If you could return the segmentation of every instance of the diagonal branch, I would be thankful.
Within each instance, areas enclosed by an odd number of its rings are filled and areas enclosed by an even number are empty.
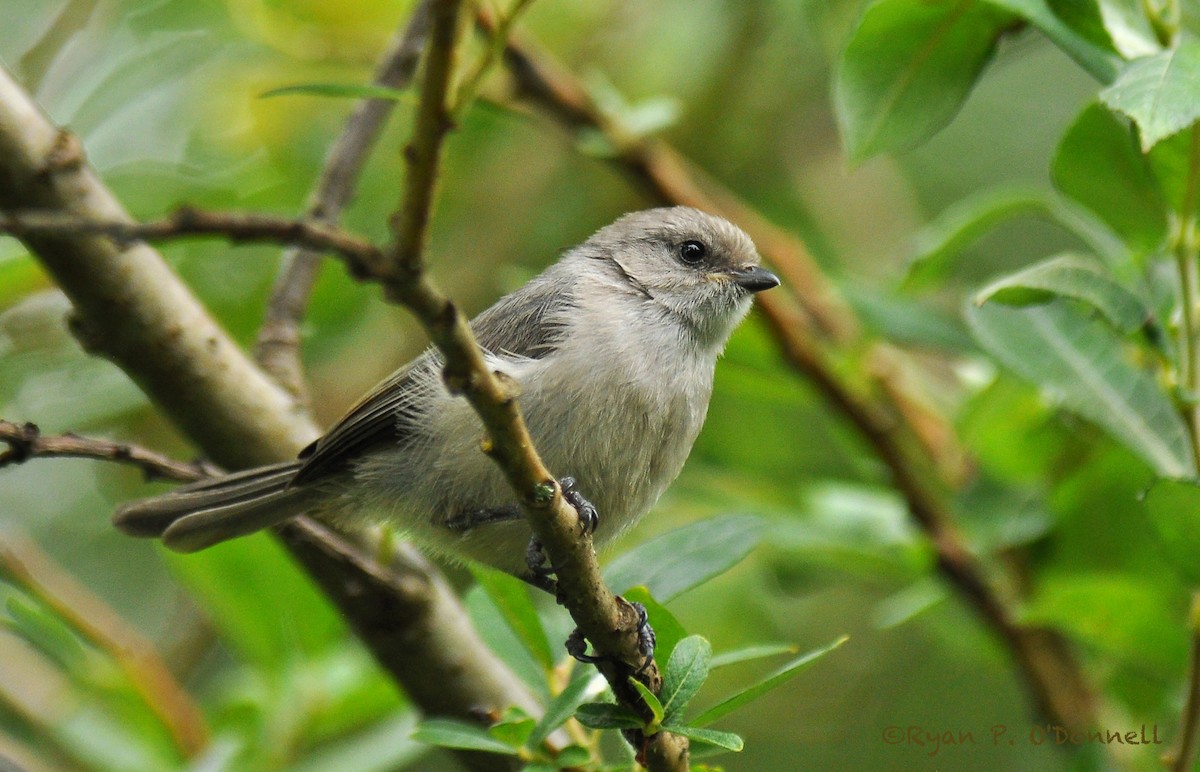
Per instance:
[[[318,434],[314,425],[293,411],[292,400],[250,361],[152,248],[142,243],[118,245],[109,237],[32,231],[21,238],[73,301],[76,330],[89,347],[117,362],[212,459],[229,468],[242,468],[291,458]],[[382,667],[400,683],[415,703],[434,713],[473,720],[479,713],[518,705],[535,714],[540,710],[530,692],[481,641],[442,578],[413,559],[404,578],[371,563],[391,579],[377,582],[336,555],[344,547],[325,543],[312,533],[289,534],[289,547],[349,619]],[[85,161],[77,139],[54,126],[4,70],[0,68],[0,211],[28,207],[51,210],[85,221],[131,222],[125,211]],[[421,660],[407,658],[410,651],[392,645],[401,637],[442,642],[443,646],[426,650]]]
[[[859,351],[868,351],[879,365],[890,354],[864,338],[852,311],[840,299],[797,239],[777,228],[717,183],[703,178],[667,143],[632,136],[593,102],[577,78],[527,41],[510,40],[504,59],[515,82],[517,94],[572,132],[584,127],[600,131],[615,151],[611,161],[650,195],[665,204],[686,204],[722,214],[745,228],[769,262],[780,271],[794,296],[762,296],[757,305],[786,361],[808,378],[889,469],[894,485],[906,501],[911,518],[935,550],[939,571],[1002,641],[1014,659],[1040,715],[1067,727],[1086,728],[1094,722],[1095,701],[1078,665],[1064,641],[1054,633],[1020,625],[1011,601],[993,587],[983,566],[955,525],[951,499],[934,451],[900,406],[886,395],[905,391],[888,380],[888,368],[866,366],[863,379],[848,376],[835,363]],[[480,12],[476,23],[489,32],[495,25],[488,14]]]
[[[478,413],[488,433],[487,452],[496,461],[521,500],[533,530],[556,569],[560,600],[602,659],[598,666],[609,682],[618,700],[649,717],[648,708],[628,682],[631,673],[657,693],[661,686],[661,675],[652,659],[644,663],[638,647],[638,622],[634,608],[605,587],[590,537],[580,529],[578,513],[563,499],[558,483],[537,454],[516,401],[516,385],[490,371],[465,317],[432,283],[424,271],[424,253],[445,134],[451,129],[449,88],[460,27],[464,19],[462,0],[442,0],[431,7],[430,45],[412,139],[404,150],[408,171],[402,204],[391,220],[394,242],[388,253],[393,265],[383,279],[386,292],[415,314],[445,358],[445,380],[452,393],[461,393]],[[643,739],[639,749],[654,769],[687,769],[688,740],[664,731]]]
[[[322,249],[292,244],[284,253],[256,344],[256,359],[267,372],[302,404],[308,402],[300,354],[300,327],[320,266]],[[310,196],[306,217],[309,221],[335,225],[352,196],[362,169],[396,103],[387,99],[364,99],[355,105],[341,134],[330,149],[320,177]],[[380,61],[373,80],[374,85],[402,89],[410,83],[419,63],[428,27],[428,0],[422,0]]]

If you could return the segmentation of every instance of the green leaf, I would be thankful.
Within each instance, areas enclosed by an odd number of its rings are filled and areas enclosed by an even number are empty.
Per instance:
[[[1110,51],[1107,46],[1099,45],[1085,33],[1074,27],[1044,0],[987,0],[991,5],[1012,11],[1037,28],[1059,48],[1097,79],[1104,83],[1109,83],[1115,78],[1121,63],[1120,58]]]
[[[653,718],[650,726],[655,727],[662,723],[664,716],[664,707],[658,697],[649,688],[635,677],[631,676],[627,679],[636,692],[637,691],[651,711]]]
[[[1192,585],[1200,584],[1200,486],[1191,481],[1162,479],[1155,482],[1146,495],[1145,502],[1150,520],[1163,545],[1164,550],[1181,574]]]
[[[980,308],[967,308],[968,324],[983,347],[1018,374],[1052,393],[1064,406],[1095,422],[1166,477],[1180,477],[1189,474],[1193,467],[1191,447],[1181,418],[1151,375],[1130,365],[1126,360],[1123,341],[1107,326],[1058,300],[1037,308],[1009,308],[990,304]]]
[[[293,85],[272,89],[260,94],[259,98],[272,98],[282,96],[302,95],[326,97],[361,99],[381,99],[416,103],[416,98],[412,92],[380,85],[361,84],[311,83]]]
[[[1125,59],[1133,59],[1159,52],[1162,48],[1146,16],[1145,7],[1141,0],[1089,0],[1098,7],[1104,27],[1113,48]]]
[[[702,727],[719,719],[777,687],[809,667],[822,657],[840,646],[848,640],[848,636],[843,636],[826,646],[804,654],[788,663],[764,678],[752,684],[705,711],[690,722],[692,727]]]
[[[675,648],[669,659],[663,681],[661,696],[666,720],[669,721],[677,717],[704,684],[708,677],[712,653],[710,643],[698,634],[682,639]]]
[[[283,552],[279,545],[263,533],[221,543],[196,554],[183,555],[166,551],[161,552],[172,570],[193,593],[227,643],[246,659],[276,669],[286,667],[298,654],[310,656],[326,652],[345,635],[344,622],[314,586],[312,582]]]
[[[13,595],[6,600],[5,607],[10,619],[0,621],[22,637],[32,646],[56,662],[68,672],[77,672],[86,664],[87,652],[83,644],[62,620],[22,595]]]
[[[288,760],[288,772],[328,772],[332,770],[353,770],[357,772],[387,772],[391,770],[410,768],[421,755],[428,752],[427,745],[414,741],[411,736],[417,722],[413,710],[406,710],[366,726],[355,732],[343,735],[321,744],[301,757]],[[193,760],[193,769],[220,769],[219,765],[202,765]]]
[[[691,740],[725,749],[734,752],[741,752],[745,744],[737,734],[707,729],[694,726],[672,726],[665,729],[671,732],[684,736]]]
[[[449,719],[428,719],[420,723],[412,735],[413,740],[442,747],[466,750],[473,750],[508,755],[517,755],[517,749],[494,738],[484,728],[463,722]]]
[[[627,601],[640,603],[646,608],[648,620],[656,635],[655,656],[661,660],[668,660],[675,647],[687,634],[686,630],[670,612],[653,598],[645,587],[635,587],[625,591],[622,595]]]
[[[718,575],[742,560],[761,540],[765,524],[758,518],[745,515],[729,515],[695,522],[650,540],[616,558],[604,571],[606,582],[615,589],[623,591],[636,585],[645,585],[655,598],[664,603]]]
[[[553,669],[555,662],[550,643],[529,593],[528,585],[515,577],[486,567],[473,566],[471,570],[477,581],[496,605],[508,625],[538,662],[547,670]]]
[[[920,288],[938,284],[952,273],[956,260],[967,246],[1004,222],[1024,216],[1036,216],[1048,219],[1064,227],[1083,241],[1098,255],[1125,259],[1126,247],[1114,237],[1106,225],[1078,207],[1070,206],[1040,190],[1024,188],[997,188],[967,197],[949,206],[918,232],[905,283],[908,288]]]
[[[796,646],[789,644],[757,644],[714,655],[710,663],[710,669],[715,669],[758,659],[771,657],[796,652]]]
[[[980,306],[989,301],[1015,306],[1043,304],[1058,297],[1081,301],[1096,309],[1118,332],[1129,333],[1144,327],[1151,319],[1150,311],[1137,296],[1111,278],[1100,264],[1094,260],[1074,255],[1062,255],[1035,264],[1023,270],[996,280],[979,291],[975,296],[975,303]]]
[[[549,735],[571,717],[586,698],[591,687],[597,682],[598,676],[594,673],[587,673],[574,679],[548,705],[545,712],[526,741],[526,746],[532,749],[539,748]]]
[[[1012,15],[977,0],[930,2],[926,0],[881,0],[868,7],[839,62],[834,83],[834,104],[843,141],[852,160],[862,160],[882,151],[913,148],[950,122],[994,51],[998,38],[1013,19]]]
[[[510,708],[509,712],[518,711],[516,715],[505,718],[489,727],[487,731],[490,736],[511,747],[521,747],[527,744],[537,723],[533,718],[514,708]]]
[[[1159,185],[1150,166],[1140,151],[1129,127],[1100,104],[1091,104],[1078,116],[1061,141],[1052,164],[1052,177],[1057,188],[1095,213],[1138,252],[1145,253],[1157,249],[1165,239],[1167,226],[1166,205]]]
[[[1188,127],[1200,119],[1200,45],[1196,40],[1182,35],[1174,48],[1130,62],[1111,86],[1100,92],[1100,99],[1111,108],[1129,116],[1138,127],[1143,151],[1147,152],[1161,140]]]
[[[1200,184],[1200,124],[1194,124],[1191,128],[1168,137],[1156,144],[1149,154],[1149,163],[1171,210],[1181,216],[1200,216],[1200,197],[1197,193]]]
[[[578,745],[569,745],[562,749],[555,757],[556,766],[553,768],[556,770],[579,767],[580,768],[587,767],[592,760],[592,752],[586,747]]]
[[[576,710],[575,717],[582,725],[594,729],[610,729],[641,728],[645,726],[645,722],[641,718],[626,707],[611,703],[585,703]]]
[[[1186,659],[1187,644],[1185,638],[1167,632],[1180,624],[1179,611],[1160,579],[1119,573],[1109,570],[1104,572],[1047,577],[1040,582],[1038,589],[1021,614],[1023,623],[1060,629],[1093,650],[1136,665],[1139,671],[1164,674],[1175,672]]]

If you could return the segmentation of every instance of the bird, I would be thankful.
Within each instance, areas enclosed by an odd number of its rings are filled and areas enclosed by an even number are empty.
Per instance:
[[[727,219],[678,205],[627,213],[566,252],[543,272],[478,315],[470,324],[490,369],[517,381],[520,405],[536,448],[577,509],[586,514],[597,547],[611,542],[644,516],[678,475],[704,422],[712,390],[714,368],[733,330],[747,314],[755,294],[779,285],[778,276],[761,266],[752,239]],[[379,524],[392,526],[431,552],[455,561],[482,563],[543,586],[530,556],[532,533],[517,497],[498,468],[481,450],[484,426],[467,401],[450,393],[442,379],[443,358],[433,347],[386,378],[295,459],[185,485],[161,495],[120,506],[114,516],[115,527],[134,536],[159,538],[170,549],[188,553],[307,514],[344,530]]]

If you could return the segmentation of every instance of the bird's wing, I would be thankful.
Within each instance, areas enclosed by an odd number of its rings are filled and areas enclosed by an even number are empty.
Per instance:
[[[439,367],[437,355],[432,350],[405,366],[376,386],[324,435],[299,454],[302,463],[291,484],[308,484],[340,469],[378,447],[402,445],[413,432],[414,422],[421,420],[413,390],[427,387],[427,369]],[[480,345],[497,357],[539,359],[552,354],[561,338],[566,315],[574,305],[570,295],[552,286],[544,274],[498,302],[475,319],[471,326]]]

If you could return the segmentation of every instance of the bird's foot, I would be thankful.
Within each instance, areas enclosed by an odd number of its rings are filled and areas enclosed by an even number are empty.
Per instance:
[[[639,654],[644,658],[634,674],[640,674],[645,670],[653,659],[656,642],[656,635],[648,620],[648,615],[644,605],[633,601],[630,605],[638,615],[638,624],[637,629]],[[585,663],[592,664],[604,661],[612,661],[611,657],[604,655],[597,656],[587,654],[587,642],[581,631],[577,627],[569,636],[565,644],[567,652],[576,660]]]

